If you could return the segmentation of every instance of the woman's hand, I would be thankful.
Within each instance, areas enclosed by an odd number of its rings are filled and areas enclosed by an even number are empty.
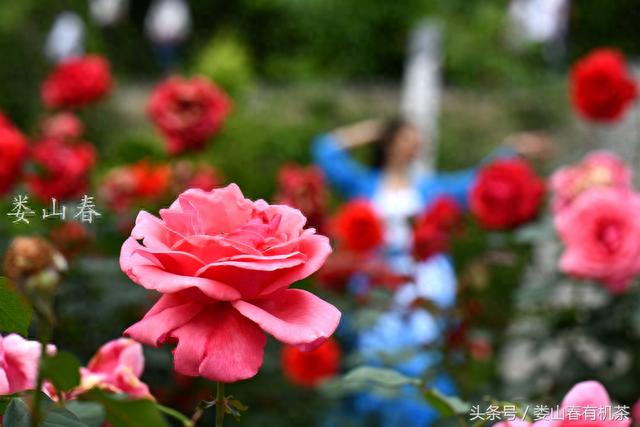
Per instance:
[[[336,129],[332,132],[341,142],[343,147],[348,148],[356,147],[377,140],[380,136],[384,126],[382,121],[378,119],[370,119]]]
[[[548,134],[541,132],[517,132],[506,137],[503,144],[512,148],[520,155],[530,160],[546,160],[550,158],[555,154],[556,148],[553,138]]]

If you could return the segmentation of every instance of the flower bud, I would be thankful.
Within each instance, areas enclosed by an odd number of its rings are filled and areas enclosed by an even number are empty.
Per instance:
[[[61,278],[61,272],[67,269],[67,263],[63,255],[45,239],[35,236],[16,237],[7,250],[4,260],[4,274],[14,286],[28,297],[36,293],[54,294],[58,286]]]

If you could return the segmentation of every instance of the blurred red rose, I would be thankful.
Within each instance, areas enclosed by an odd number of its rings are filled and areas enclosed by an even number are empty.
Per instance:
[[[100,195],[109,209],[119,213],[123,212],[139,204],[146,203],[157,203],[167,196],[171,173],[170,166],[166,164],[154,165],[143,160],[136,163],[115,168],[110,171],[103,180],[100,190]]]
[[[43,139],[57,139],[69,142],[77,141],[84,133],[84,126],[77,116],[71,113],[65,112],[55,114],[43,120],[41,127],[41,135]]]
[[[8,121],[5,117],[0,114],[0,196],[9,192],[20,177],[22,172],[22,167],[27,156],[28,147],[26,137]]]
[[[95,102],[108,94],[112,86],[112,78],[108,61],[102,57],[95,54],[82,57],[69,59],[59,64],[51,74],[47,77],[42,86],[42,98],[45,105],[51,108],[75,108],[82,107]]]
[[[348,249],[357,252],[366,252],[374,250],[383,243],[383,226],[374,209],[367,200],[355,200],[349,202],[343,206],[334,218],[334,231],[337,238]]]
[[[414,229],[413,237],[412,254],[415,259],[420,261],[424,261],[436,254],[444,252],[448,249],[450,240],[450,233],[433,223],[423,223]]]
[[[51,198],[63,200],[85,195],[89,185],[89,173],[96,160],[96,154],[92,145],[85,142],[68,143],[55,139],[46,139],[37,143],[31,150],[31,158],[36,170],[27,176],[27,184],[32,194],[47,204]]]
[[[81,222],[73,221],[64,221],[50,230],[50,239],[54,246],[68,259],[72,258],[86,250],[92,240],[92,236],[87,229]]]
[[[455,200],[449,197],[443,196],[437,199],[418,219],[418,224],[431,223],[436,224],[443,229],[450,232],[454,231],[461,226],[462,214],[461,208]]]
[[[475,183],[470,192],[470,206],[472,212],[483,226],[489,229],[508,229],[522,224],[536,217],[542,202],[545,189],[544,181],[540,179],[526,162],[520,159],[509,159],[497,161],[483,168],[479,173]]]
[[[171,175],[172,181],[172,193],[178,194],[188,189],[193,188],[201,189],[205,191],[210,191],[215,188],[222,186],[223,180],[219,172],[213,167],[207,164],[195,164],[190,161],[182,160],[174,164]]]
[[[423,261],[438,253],[444,252],[449,248],[451,235],[455,230],[461,226],[461,211],[457,203],[452,199],[448,197],[441,197],[434,202],[418,219],[414,228],[412,252],[414,257],[418,260]]]
[[[487,361],[493,354],[493,348],[491,344],[487,339],[481,338],[473,338],[469,340],[468,347],[469,352],[472,358],[479,361]]]
[[[350,279],[358,270],[363,258],[351,252],[337,251],[331,254],[327,259],[316,275],[318,283],[320,287],[340,293],[345,291]]]
[[[276,197],[276,203],[285,204],[297,208],[307,217],[307,223],[309,227],[314,227],[319,233],[324,233],[326,226],[326,213],[328,197],[328,193],[324,177],[320,169],[314,166],[306,167],[294,164],[290,164],[281,168],[278,174],[278,189]]]
[[[341,351],[335,339],[329,338],[320,346],[314,350],[305,352],[300,350],[294,346],[289,345],[285,345],[282,350],[281,359],[283,371],[286,377],[293,383],[305,387],[314,387],[318,385],[322,382],[335,376],[339,372],[341,357]]]
[[[147,109],[148,116],[166,138],[169,152],[175,154],[188,150],[200,149],[204,147],[208,139],[219,131],[231,108],[231,101],[223,91],[210,81],[202,77],[187,79],[179,77],[171,77],[155,87],[151,95]]]
[[[621,118],[623,114],[637,95],[636,85],[628,69],[623,54],[615,49],[604,48],[595,50],[575,64],[571,71],[571,99],[575,109],[584,119],[606,122],[614,122]]]

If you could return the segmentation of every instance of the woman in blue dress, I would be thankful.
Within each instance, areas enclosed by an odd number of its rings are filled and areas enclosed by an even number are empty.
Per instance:
[[[449,378],[437,368],[442,354],[433,348],[441,341],[447,320],[437,317],[425,309],[416,308],[415,300],[428,300],[443,310],[451,309],[455,303],[456,289],[456,278],[450,259],[446,254],[435,255],[422,262],[416,262],[411,255],[412,237],[412,220],[441,196],[451,197],[463,208],[467,206],[468,193],[475,180],[477,168],[445,173],[427,173],[420,169],[417,160],[421,151],[422,138],[416,127],[400,118],[385,123],[370,120],[334,130],[315,139],[312,146],[314,161],[323,171],[330,184],[348,199],[361,198],[369,200],[384,224],[385,236],[383,255],[386,261],[395,272],[413,279],[398,288],[394,295],[390,310],[380,316],[373,326],[358,333],[356,348],[368,365],[389,366],[389,359],[394,360],[391,367],[414,377],[432,376],[435,386],[445,393],[455,393],[455,388]],[[431,424],[438,414],[418,397],[405,390],[396,398],[382,397],[368,392],[355,397],[356,409],[375,416],[383,427],[406,426],[422,427]],[[541,154],[545,147],[533,136],[522,133],[523,137],[511,138],[487,159],[515,155],[519,152],[535,156]],[[353,158],[348,150],[369,143],[373,144],[373,167],[368,167]],[[389,356],[393,353],[406,355],[401,361]]]

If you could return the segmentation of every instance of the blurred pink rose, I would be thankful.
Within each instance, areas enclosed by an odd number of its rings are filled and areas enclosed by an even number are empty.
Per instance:
[[[640,272],[640,196],[624,190],[614,189],[602,189],[602,190],[586,192],[567,209],[560,214],[556,215],[555,222],[560,237],[566,246],[565,251],[560,260],[560,267],[564,272],[579,277],[597,280],[607,286],[611,292],[618,293],[625,291],[633,277]]]
[[[77,116],[72,113],[67,112],[63,112],[52,115],[43,120],[41,127],[42,139],[56,139],[71,142],[78,140],[84,134],[84,126]]]
[[[617,419],[613,410],[605,416],[601,415],[600,408],[612,407],[612,403],[606,390],[603,385],[596,381],[586,381],[577,384],[570,390],[564,398],[560,407],[560,414],[555,414],[533,424],[534,427],[582,427],[586,426],[595,427],[627,427],[631,424],[631,419]],[[595,408],[595,413],[592,418],[585,410],[586,407]],[[567,409],[571,407],[577,408],[574,420],[574,411],[569,415]]]
[[[624,161],[614,154],[607,151],[595,151],[586,156],[579,164],[565,167],[558,170],[551,176],[551,186],[554,194],[552,204],[554,212],[558,212],[569,205],[581,194],[588,189],[596,187],[612,187],[624,189],[631,189],[631,171]]]
[[[521,419],[515,419],[513,420],[507,420],[499,422],[493,425],[493,427],[527,427],[531,426],[531,423]]]
[[[631,416],[634,425],[640,425],[640,399],[638,399],[634,404],[631,409]]]
[[[41,351],[41,346],[40,342],[27,340],[16,334],[10,334],[4,337],[0,336],[0,395],[5,395],[27,390],[36,388],[38,368]],[[49,353],[55,353],[55,347],[51,345],[47,347]]]
[[[153,399],[146,384],[139,379],[144,369],[144,357],[141,344],[127,338],[120,338],[104,344],[90,361],[86,368],[81,368],[81,381],[80,390],[88,390],[94,387],[102,388],[115,393],[125,393],[131,397],[138,398],[148,398]]]
[[[164,294],[142,320],[129,328],[125,334],[145,344],[157,346],[163,343],[177,343],[174,353],[175,370],[189,376],[203,376],[212,380],[231,382],[255,376],[262,363],[266,339],[263,330],[285,343],[308,349],[315,348],[334,332],[339,322],[340,312],[333,306],[306,291],[287,288],[293,283],[307,277],[319,269],[331,251],[328,238],[316,234],[313,229],[303,229],[306,219],[298,210],[283,205],[269,205],[263,200],[253,201],[246,199],[235,184],[208,192],[196,189],[187,190],[167,209],[160,210],[160,218],[140,211],[130,238],[123,244],[120,260],[123,271],[135,282],[146,288],[159,291]]]

